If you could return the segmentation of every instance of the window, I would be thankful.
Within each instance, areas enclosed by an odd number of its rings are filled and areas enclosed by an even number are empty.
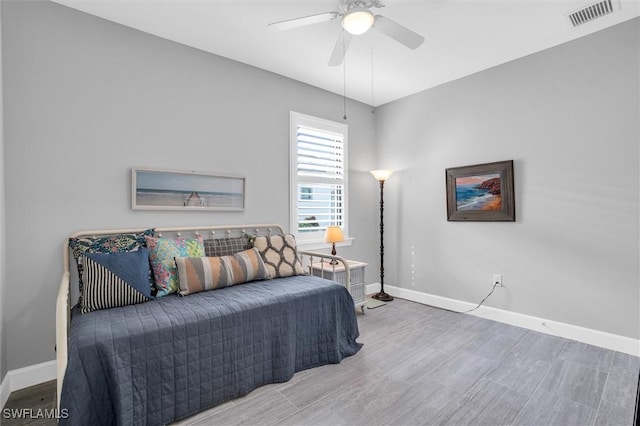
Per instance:
[[[291,170],[290,174],[291,206],[291,230],[299,241],[323,241],[325,229],[331,225],[341,226],[346,237],[347,230],[347,125],[297,113],[291,111],[290,118],[291,131],[290,140],[291,154],[290,158]]]

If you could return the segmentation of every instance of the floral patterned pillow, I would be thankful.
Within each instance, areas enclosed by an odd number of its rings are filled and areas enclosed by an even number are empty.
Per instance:
[[[192,239],[179,239],[175,240],[167,238],[145,236],[146,243],[150,253],[149,257],[155,281],[157,292],[155,297],[161,297],[172,293],[176,293],[179,289],[177,270],[175,259],[177,257],[205,257],[205,251],[202,236],[199,235]]]
[[[80,297],[82,299],[83,289],[83,283],[82,279],[83,271],[83,265],[81,255],[85,253],[114,253],[133,252],[146,245],[145,240],[145,236],[152,236],[154,233],[154,229],[148,229],[140,233],[120,234],[97,237],[89,237],[69,238],[69,247],[76,261],[78,272],[78,280]],[[151,274],[149,274],[150,289],[154,286]],[[83,301],[80,298],[79,304]]]

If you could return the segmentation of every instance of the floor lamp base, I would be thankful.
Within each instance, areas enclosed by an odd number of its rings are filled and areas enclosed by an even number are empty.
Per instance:
[[[370,297],[382,301],[386,302],[394,300],[394,298],[390,295],[384,292],[380,292]]]

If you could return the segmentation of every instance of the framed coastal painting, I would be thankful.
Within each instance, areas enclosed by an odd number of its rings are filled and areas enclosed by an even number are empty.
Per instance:
[[[132,168],[132,210],[177,210],[208,211],[212,210],[223,211],[244,211],[245,197],[245,178],[241,177],[190,171],[184,171],[138,168]]]
[[[513,166],[513,160],[451,168],[446,168],[447,214],[448,221],[515,221],[515,204]]]

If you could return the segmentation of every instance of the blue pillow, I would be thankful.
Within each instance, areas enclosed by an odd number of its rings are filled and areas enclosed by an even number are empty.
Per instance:
[[[145,247],[145,236],[154,236],[154,229],[148,229],[138,233],[119,234],[96,237],[87,237],[69,238],[69,246],[76,261],[79,277],[78,282],[80,297],[78,304],[82,304],[83,285],[82,276],[82,260],[80,255],[87,252],[92,253],[103,253],[126,252],[136,251],[141,247]],[[153,276],[150,268],[149,273],[149,283],[150,287],[153,292],[155,288],[153,280]]]
[[[131,252],[99,253],[81,253],[83,267],[82,274],[83,286],[81,302],[82,314],[97,310],[142,303],[153,299],[149,285],[148,273],[149,269],[149,251],[145,248],[140,248],[136,251]]]

